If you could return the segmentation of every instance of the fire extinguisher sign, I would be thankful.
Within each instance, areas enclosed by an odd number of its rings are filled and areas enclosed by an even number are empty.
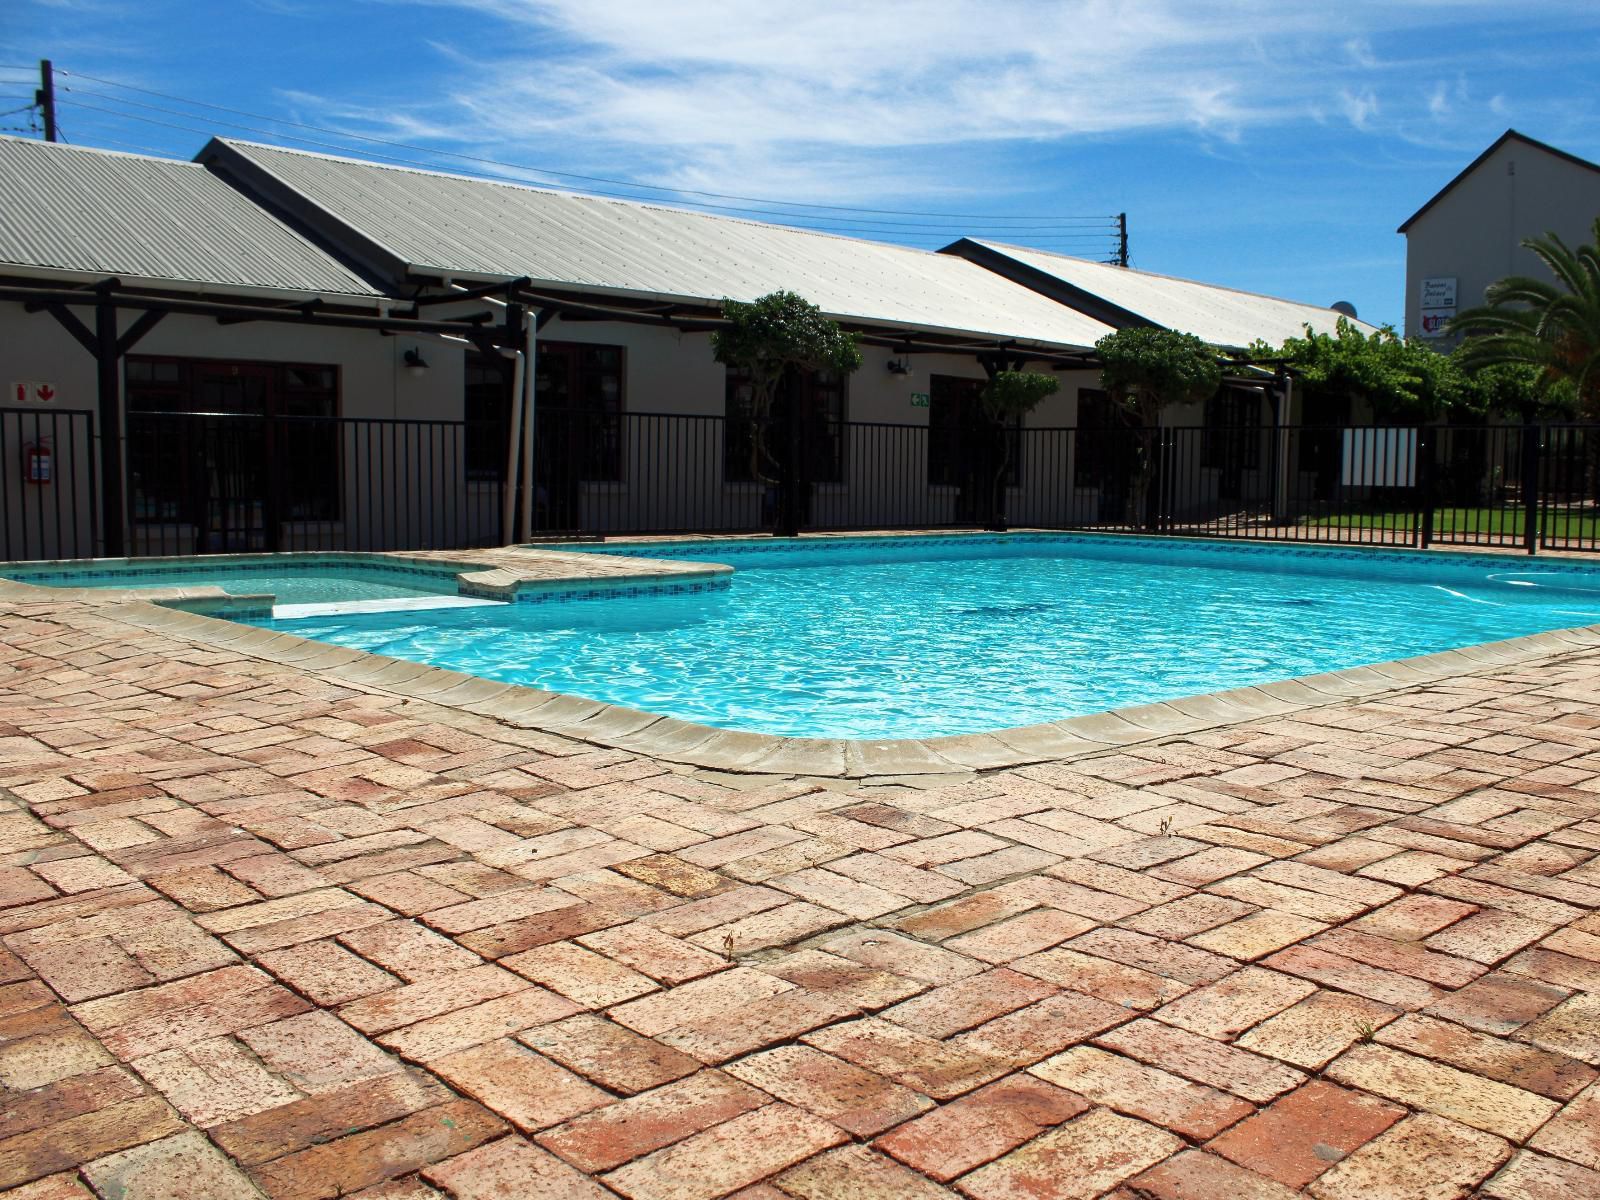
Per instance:
[[[53,383],[38,381],[13,381],[10,386],[8,396],[9,401],[17,405],[27,405],[50,404],[56,401],[58,393]]]

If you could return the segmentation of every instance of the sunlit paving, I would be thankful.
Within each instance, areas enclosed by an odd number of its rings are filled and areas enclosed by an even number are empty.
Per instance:
[[[911,1],[895,5],[519,0],[347,5],[12,0],[0,36],[0,1193],[36,1200],[1600,1200],[1600,144],[1590,81],[1600,13],[1566,3],[1313,6]]]

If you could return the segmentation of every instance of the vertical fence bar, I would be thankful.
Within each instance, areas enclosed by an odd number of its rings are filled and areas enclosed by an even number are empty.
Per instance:
[[[1522,541],[1524,552],[1531,556],[1537,553],[1540,509],[1540,483],[1539,474],[1542,448],[1539,428],[1529,416],[1521,428],[1521,448],[1520,487],[1523,516]]]

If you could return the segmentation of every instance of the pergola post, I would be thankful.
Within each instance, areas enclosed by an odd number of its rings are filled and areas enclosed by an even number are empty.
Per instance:
[[[119,365],[122,357],[118,349],[117,307],[103,290],[95,305],[95,355],[97,362],[98,419],[100,428],[101,512],[103,545],[105,557],[125,557],[127,552],[126,531],[126,493],[124,473],[124,426]]]

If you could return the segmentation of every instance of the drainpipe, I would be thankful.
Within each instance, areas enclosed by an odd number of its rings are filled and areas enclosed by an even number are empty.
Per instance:
[[[518,455],[522,440],[521,430],[523,409],[521,399],[525,390],[525,379],[528,373],[525,363],[525,353],[520,352],[513,354],[513,374],[512,397],[506,468],[504,476],[501,524],[502,537],[506,543],[516,542],[514,526],[516,486],[518,471]]]

